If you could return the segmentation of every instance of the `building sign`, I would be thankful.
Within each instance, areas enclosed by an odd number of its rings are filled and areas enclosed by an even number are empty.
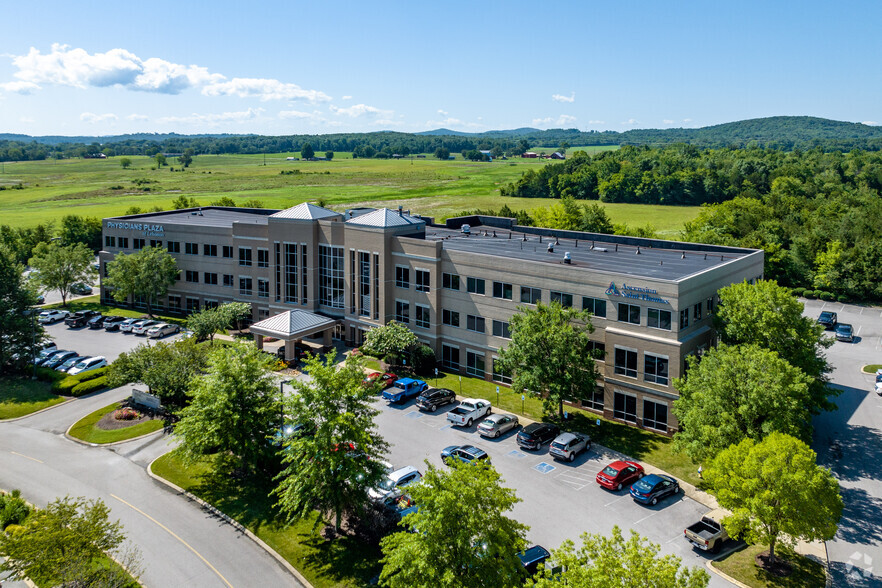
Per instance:
[[[119,229],[135,231],[141,231],[146,237],[160,237],[164,236],[164,225],[127,222],[112,222],[108,221],[106,228],[109,229]]]
[[[606,290],[606,295],[618,296],[632,299],[665,304],[669,304],[669,301],[659,297],[657,290],[648,288],[630,286],[623,283],[620,290],[613,281]]]

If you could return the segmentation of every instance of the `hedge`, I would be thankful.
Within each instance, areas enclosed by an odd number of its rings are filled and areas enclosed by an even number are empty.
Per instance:
[[[848,302],[848,300],[847,296],[843,295],[839,295],[837,298],[837,302],[844,304]]]
[[[806,290],[806,288],[802,287],[797,287],[792,289],[793,294],[798,297],[799,297],[803,296]]]
[[[71,390],[70,395],[74,397],[78,397],[107,388],[107,380],[106,376],[100,376],[100,377],[88,380],[77,385]]]
[[[84,372],[76,375],[68,376],[61,380],[53,382],[52,390],[58,394],[65,395],[70,395],[73,389],[80,384],[99,378],[104,377],[107,371],[108,367],[104,367]]]
[[[835,298],[834,294],[824,291],[819,293],[819,298],[820,298],[825,301],[833,301]]]
[[[36,372],[37,378],[42,381],[46,381],[55,383],[64,379],[67,377],[67,374],[57,371],[53,369],[41,367],[37,367]]]

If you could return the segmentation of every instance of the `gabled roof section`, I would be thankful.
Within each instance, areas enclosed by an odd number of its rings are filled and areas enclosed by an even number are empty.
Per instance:
[[[385,208],[381,208],[369,213],[355,217],[346,221],[347,224],[379,228],[387,228],[426,225],[425,221],[415,217]]]
[[[255,333],[287,340],[307,336],[334,326],[338,321],[303,310],[292,310],[283,312],[251,325],[249,331]]]
[[[271,216],[275,218],[282,218],[302,220],[314,220],[333,217],[341,217],[341,214],[310,203],[302,203],[296,206],[279,211]]]

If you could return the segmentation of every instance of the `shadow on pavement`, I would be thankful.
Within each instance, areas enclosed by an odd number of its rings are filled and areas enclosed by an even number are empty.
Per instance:
[[[874,544],[882,540],[882,499],[871,495],[861,488],[852,488],[841,488],[840,492],[844,503],[844,509],[839,525],[838,537],[847,542],[861,544]]]

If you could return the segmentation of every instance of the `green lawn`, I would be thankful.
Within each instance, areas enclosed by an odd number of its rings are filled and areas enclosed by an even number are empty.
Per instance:
[[[168,453],[153,463],[151,471],[207,501],[248,528],[296,568],[316,588],[336,588],[368,586],[371,579],[379,573],[379,550],[345,537],[329,542],[312,533],[314,518],[297,521],[288,527],[282,523],[273,507],[274,500],[268,496],[271,487],[244,484],[241,480],[215,473],[212,458],[190,466],[182,463],[175,453]]]
[[[63,307],[61,303],[47,305],[43,308],[49,309],[54,308],[63,308],[71,312],[86,310],[94,310],[106,315],[111,315],[120,316],[128,318],[147,318],[146,310],[140,309],[131,309],[107,305],[100,302],[100,297],[95,295],[78,299]],[[179,316],[166,315],[158,313],[154,310],[154,319],[165,322],[185,326],[186,318]]]
[[[27,376],[19,377],[5,376],[0,379],[0,420],[20,417],[35,412],[64,401],[63,397],[51,393],[51,382],[36,381]]]
[[[778,555],[790,562],[793,567],[793,573],[785,578],[779,578],[772,576],[758,568],[754,561],[756,555],[767,550],[767,546],[750,545],[738,550],[720,560],[712,562],[713,566],[729,576],[749,586],[756,588],[823,588],[827,579],[822,565],[812,560],[794,553],[782,550]]]
[[[877,370],[882,369],[882,364],[869,364],[871,365],[864,366],[862,370],[865,373],[872,374],[876,374]]]
[[[69,434],[73,437],[90,443],[103,444],[127,440],[162,429],[164,425],[163,421],[158,418],[124,428],[112,430],[99,429],[96,424],[103,416],[121,407],[121,403],[117,402],[102,408],[82,418],[70,429]]]

